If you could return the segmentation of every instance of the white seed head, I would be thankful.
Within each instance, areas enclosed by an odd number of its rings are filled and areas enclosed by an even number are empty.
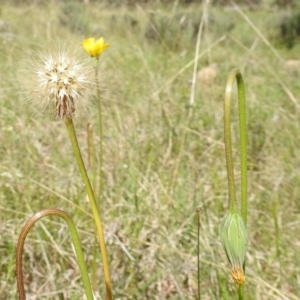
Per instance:
[[[79,107],[83,107],[92,91],[93,70],[86,59],[81,59],[78,50],[73,51],[64,44],[60,44],[52,51],[40,52],[37,58],[32,58],[28,60],[29,66],[25,72],[25,78],[27,89],[33,104],[39,109],[45,110],[47,108],[51,109],[55,117],[61,118],[66,117],[72,118]]]

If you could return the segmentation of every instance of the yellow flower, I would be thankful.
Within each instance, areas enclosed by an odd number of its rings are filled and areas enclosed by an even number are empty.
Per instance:
[[[83,40],[82,45],[85,51],[92,57],[98,57],[104,50],[110,46],[110,45],[104,42],[104,38],[102,37],[96,41],[95,38],[90,38]]]

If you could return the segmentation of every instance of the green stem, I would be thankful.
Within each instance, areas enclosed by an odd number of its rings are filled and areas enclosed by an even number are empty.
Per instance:
[[[40,219],[47,216],[53,215],[58,216],[65,220],[68,226],[70,232],[76,255],[77,261],[79,266],[82,279],[87,299],[89,300],[93,300],[94,296],[91,287],[86,266],[84,259],[79,237],[75,225],[70,216],[63,211],[53,208],[45,209],[37,213],[30,218],[24,226],[20,234],[18,241],[16,255],[16,269],[17,287],[20,300],[26,300],[26,298],[24,286],[23,271],[22,259],[24,246],[27,235],[35,223]]]
[[[88,154],[88,159],[89,167],[92,171],[92,186],[95,191],[96,188],[96,176],[97,178],[96,169],[96,158],[94,142],[93,135],[93,128],[91,123],[88,123],[87,128],[87,136]]]
[[[96,189],[97,178],[96,157],[94,144],[93,135],[93,131],[92,124],[88,122],[87,129],[87,134],[88,154],[88,158],[89,166],[92,170],[92,187],[95,192]],[[91,265],[92,281],[92,287],[95,292],[97,288],[97,261],[96,263],[97,257],[97,229],[95,225],[94,228],[94,235],[93,256]]]
[[[224,105],[224,124],[225,146],[226,159],[229,194],[229,209],[232,211],[237,210],[237,202],[234,178],[231,132],[231,97],[233,84],[235,80],[237,81],[238,97],[239,126],[240,136],[240,150],[241,172],[241,214],[246,226],[247,223],[247,129],[246,120],[245,97],[245,91],[243,77],[241,73],[238,69],[233,69],[230,73],[227,80]],[[244,299],[244,285],[240,285],[238,293],[240,300]],[[245,262],[243,267],[244,275],[245,273]]]
[[[225,97],[224,106],[224,119],[225,147],[227,170],[228,177],[229,199],[229,206],[230,210],[237,209],[237,205],[236,192],[234,178],[232,151],[231,130],[231,120],[230,116],[232,87],[235,79],[237,80],[238,96],[239,124],[240,138],[240,149],[241,171],[241,215],[246,225],[247,221],[247,137],[246,120],[245,97],[245,91],[243,79],[241,72],[237,69],[233,69],[230,73],[227,80]]]
[[[90,202],[91,208],[96,226],[99,242],[103,265],[104,274],[106,286],[106,290],[107,300],[112,300],[112,293],[110,275],[107,256],[105,241],[103,231],[101,220],[98,207],[95,198],[93,190],[91,186],[81,154],[78,143],[73,123],[72,118],[65,117],[64,120],[66,124],[76,159],[82,178],[88,197]]]
[[[197,236],[197,285],[198,291],[197,289],[198,295],[198,296],[197,300],[200,300],[200,208],[198,207],[195,212],[196,212],[197,216],[197,231],[198,229]]]
[[[98,114],[99,122],[98,127],[99,125],[99,135],[100,139],[99,152],[99,180],[98,197],[101,204],[102,204],[103,182],[103,139],[102,110],[102,104],[100,94],[99,80],[98,69],[99,55],[97,58],[96,56],[95,76],[96,83],[97,97]]]
[[[239,286],[238,295],[238,299],[241,300],[245,299],[244,298],[244,284],[240,285]]]
[[[97,95],[98,117],[98,126],[100,142],[99,147],[99,182],[98,189],[96,189],[96,183],[94,187],[95,188],[96,194],[98,201],[102,207],[103,210],[103,174],[103,141],[102,108],[102,104],[100,94],[99,79],[98,68],[99,60],[99,56],[96,57],[95,68],[95,76]],[[92,275],[92,284],[93,288],[95,288],[97,284],[96,267],[95,269],[96,261],[96,253],[94,250],[93,254]]]

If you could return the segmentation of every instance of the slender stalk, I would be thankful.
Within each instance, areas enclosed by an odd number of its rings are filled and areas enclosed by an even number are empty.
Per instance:
[[[238,294],[238,298],[239,300],[243,300],[244,298],[244,283],[243,285],[239,285]]]
[[[280,254],[281,256],[280,249],[280,231],[278,221],[278,197],[277,194],[273,202],[272,210],[272,214],[274,219],[275,235],[276,254],[278,260],[280,261]]]
[[[97,94],[98,117],[99,119],[98,121],[100,142],[99,149],[99,184],[98,191],[97,195],[100,202],[103,206],[103,201],[102,197],[103,191],[103,139],[102,110],[102,103],[100,95],[99,79],[98,68],[99,56],[96,57],[95,73],[95,77]]]
[[[16,253],[16,271],[17,285],[19,300],[26,300],[25,287],[24,289],[23,266],[22,260],[23,254],[24,246],[26,238],[29,232],[35,223],[40,219],[47,216],[53,215],[58,216],[65,220],[68,226],[70,232],[76,255],[77,261],[79,266],[82,279],[87,299],[90,300],[94,300],[94,296],[91,287],[86,266],[84,259],[79,237],[75,225],[72,220],[70,216],[63,211],[53,208],[49,208],[41,211],[32,216],[27,222],[24,226],[19,236]]]
[[[237,81],[238,97],[239,124],[240,138],[240,149],[241,171],[241,215],[246,226],[247,223],[247,137],[246,120],[245,97],[245,91],[243,79],[241,72],[237,69],[233,69],[230,73],[227,80],[224,105],[224,124],[225,148],[228,181],[229,197],[229,209],[232,211],[237,210],[237,204],[236,191],[234,179],[233,159],[232,152],[231,127],[231,120],[230,116],[232,87],[235,80]],[[244,285],[239,285],[239,300],[244,299]],[[245,262],[243,267],[244,275],[245,273]]]
[[[241,72],[237,69],[233,69],[230,73],[227,80],[225,96],[224,107],[224,125],[225,145],[225,149],[227,169],[228,178],[229,198],[229,206],[231,210],[238,207],[237,206],[236,192],[234,180],[233,160],[232,151],[231,128],[230,110],[231,106],[231,98],[233,83],[236,78],[236,82],[237,80],[238,96],[239,124],[240,138],[240,149],[241,171],[241,215],[246,225],[247,221],[247,136],[246,121],[245,98],[245,91],[243,79]]]
[[[196,212],[197,218],[197,285],[198,291],[197,289],[198,297],[197,299],[200,300],[200,208],[198,207],[195,212]]]
[[[198,30],[197,39],[195,50],[195,57],[198,57],[199,55],[201,42],[202,32],[203,31],[205,14],[207,9],[207,5],[204,4],[204,8]],[[192,77],[191,91],[189,103],[190,107],[194,105],[195,95],[196,81],[197,77],[198,61],[196,58],[194,62],[193,79]]]
[[[185,145],[186,145],[188,132],[184,131],[180,142],[180,146],[178,156],[176,161],[175,164],[174,170],[172,174],[169,186],[169,190],[173,193],[175,183],[179,170],[180,163],[181,163]],[[193,78],[192,81],[190,97],[188,109],[187,119],[186,122],[186,127],[189,128],[190,123],[193,113],[195,93],[196,81],[197,77],[198,59],[195,59],[194,62]],[[205,11],[204,9],[199,25],[197,37],[197,41],[195,49],[195,58],[199,56],[199,52],[200,48],[202,34],[204,23],[204,17]]]
[[[98,204],[99,202],[101,206],[102,204],[102,210],[104,205],[103,198],[103,175],[104,177],[103,168],[103,141],[102,108],[102,104],[100,94],[99,79],[98,68],[99,60],[99,56],[97,56],[95,62],[95,76],[97,95],[98,117],[98,128],[100,141],[99,148],[99,173],[98,190],[96,187],[96,181],[94,187],[94,188],[96,192],[96,197],[98,200]],[[94,289],[97,285],[96,270],[95,266],[96,264],[96,252],[97,251],[93,251],[93,255],[92,276],[92,285]],[[94,250],[95,250],[95,244],[94,246]]]
[[[93,135],[93,131],[92,124],[88,122],[87,129],[87,133],[88,155],[88,162],[89,166],[92,170],[92,187],[95,192],[96,189],[97,170],[96,165],[96,157],[94,144]],[[91,269],[92,277],[91,276],[92,283],[92,287],[94,291],[97,289],[97,262],[96,264],[97,256],[97,229],[95,224],[94,233],[93,256],[91,265]]]
[[[103,267],[104,275],[105,279],[107,300],[112,300],[112,293],[110,275],[107,256],[106,248],[103,230],[100,216],[99,211],[91,184],[87,174],[85,166],[82,158],[77,139],[72,119],[65,116],[64,121],[66,124],[76,159],[84,184],[90,203],[94,219],[96,225],[99,242],[102,259],[103,263]]]
[[[88,165],[91,170],[92,170],[92,177],[93,175],[92,182],[92,186],[95,191],[96,185],[96,176],[97,178],[96,169],[96,158],[94,142],[93,135],[93,127],[91,123],[88,123],[87,128],[87,137],[88,155]]]

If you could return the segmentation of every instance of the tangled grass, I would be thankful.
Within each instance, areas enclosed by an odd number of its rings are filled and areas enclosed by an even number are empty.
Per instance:
[[[21,62],[45,40],[66,39],[75,45],[88,36],[105,36],[112,46],[101,58],[101,75],[103,107],[105,189],[101,211],[103,217],[115,299],[195,299],[197,288],[197,226],[195,210],[199,206],[200,222],[200,299],[233,299],[237,289],[230,278],[230,270],[219,241],[219,227],[227,202],[227,188],[223,136],[223,110],[222,103],[227,72],[235,67],[240,67],[245,78],[248,115],[249,157],[251,164],[249,171],[249,197],[247,271],[245,291],[249,299],[299,299],[300,258],[298,254],[299,242],[299,197],[300,193],[299,102],[300,87],[298,81],[297,54],[299,49],[297,45],[291,50],[273,48],[267,42],[270,20],[275,16],[266,10],[254,11],[242,10],[250,20],[255,20],[256,29],[236,10],[207,7],[207,18],[201,38],[199,71],[211,66],[215,71],[213,78],[198,76],[195,93],[195,106],[188,108],[196,42],[194,22],[199,27],[203,5],[161,7],[109,8],[94,4],[85,6],[69,2],[73,7],[71,11],[58,4],[19,6],[1,4],[2,18],[7,25],[1,32],[0,38],[0,117],[0,299],[16,299],[16,288],[14,275],[14,258],[17,236],[26,219],[41,208],[55,207],[65,210],[72,215],[81,236],[88,264],[91,264],[94,243],[93,224],[85,194],[65,131],[57,120],[44,121],[33,115],[23,98],[22,90],[18,78]],[[29,236],[26,248],[24,267],[28,299],[82,299],[82,288],[75,259],[65,225],[53,218],[36,227],[36,231]],[[84,155],[87,160],[86,126],[90,122],[96,130],[97,111],[94,106],[74,121]],[[104,287],[102,271],[100,267],[97,274],[101,295]],[[233,132],[237,132],[237,119],[234,119]],[[149,27],[156,33],[149,36]],[[169,21],[165,26],[163,21],[166,16]],[[170,35],[163,31],[166,25]],[[295,64],[287,64],[292,58]],[[190,121],[187,115],[192,110]]]

